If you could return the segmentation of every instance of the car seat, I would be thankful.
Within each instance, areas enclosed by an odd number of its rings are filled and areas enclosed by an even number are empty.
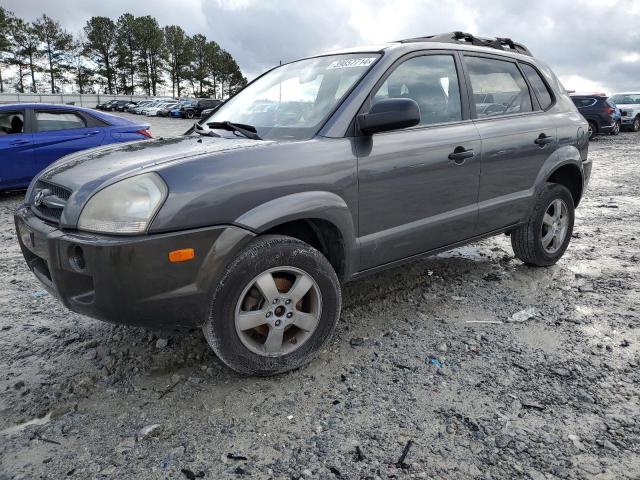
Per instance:
[[[18,116],[14,116],[11,121],[11,134],[16,134],[23,133],[23,129],[24,123]]]

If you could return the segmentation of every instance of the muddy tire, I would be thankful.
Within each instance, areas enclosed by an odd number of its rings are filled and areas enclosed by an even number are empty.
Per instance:
[[[574,226],[574,204],[572,195],[567,188],[561,185],[548,182],[538,196],[531,215],[526,223],[511,233],[511,241],[515,256],[527,264],[540,267],[553,265],[561,258],[569,244]]]
[[[232,369],[242,374],[262,376],[273,375],[297,368],[307,363],[332,335],[340,315],[341,305],[341,292],[339,280],[329,261],[318,250],[295,238],[276,235],[266,235],[255,239],[239,253],[226,269],[211,296],[210,313],[203,328],[208,343],[222,362]]]
[[[619,135],[619,134],[621,130],[621,122],[619,121],[617,121],[612,129],[610,133],[610,135],[615,136]]]

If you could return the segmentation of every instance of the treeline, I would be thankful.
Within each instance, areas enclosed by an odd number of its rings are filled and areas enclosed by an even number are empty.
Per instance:
[[[180,26],[173,25],[161,27],[153,16],[136,17],[128,13],[123,14],[115,21],[107,17],[96,16],[87,21],[82,33],[75,35],[65,30],[60,23],[45,15],[32,22],[25,21],[0,6],[0,93],[5,91],[5,86],[20,92],[60,93],[63,85],[71,85],[77,93],[138,94],[157,95],[161,85],[171,86],[172,96],[194,95],[198,97],[211,96],[224,99],[245,85],[246,81],[233,57],[216,43],[199,34],[188,36]]]

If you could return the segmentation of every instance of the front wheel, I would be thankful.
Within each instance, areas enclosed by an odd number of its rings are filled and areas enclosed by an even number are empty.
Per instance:
[[[220,360],[233,370],[243,374],[265,376],[281,373],[305,365],[331,336],[339,318],[341,306],[341,293],[339,281],[330,263],[318,250],[299,240],[284,236],[267,235],[256,239],[240,252],[226,269],[212,295],[210,313],[203,330],[208,342]]]
[[[187,111],[186,114],[185,113],[187,119],[193,119],[195,115],[193,111]]]
[[[574,224],[574,204],[572,195],[567,188],[559,184],[547,183],[539,194],[535,205],[530,217],[526,223],[511,233],[511,241],[515,256],[527,264],[535,266],[549,266],[555,264],[562,256],[566,250],[570,241]]]
[[[588,139],[591,140],[596,136],[598,129],[597,131],[597,126],[594,121],[589,121],[588,124]]]
[[[637,132],[640,131],[640,116],[637,116],[634,120],[632,127],[633,132]]]

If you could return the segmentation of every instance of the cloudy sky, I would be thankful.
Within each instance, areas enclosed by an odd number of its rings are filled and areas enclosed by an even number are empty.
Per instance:
[[[121,13],[129,12],[135,15],[154,15],[161,24],[178,24],[191,34],[202,33],[216,41],[233,54],[247,77],[251,78],[266,69],[283,62],[333,49],[457,30],[461,30],[484,36],[499,36],[510,37],[527,45],[533,53],[551,66],[568,89],[613,91],[640,90],[640,0],[379,0],[138,0],[134,2],[126,0],[0,0],[1,5],[29,21],[45,12],[73,32],[79,32],[88,18],[94,15],[110,16],[115,20]]]

